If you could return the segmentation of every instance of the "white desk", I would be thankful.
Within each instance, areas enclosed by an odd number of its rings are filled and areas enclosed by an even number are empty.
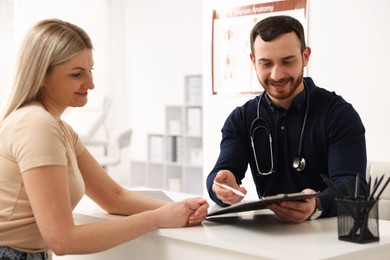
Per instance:
[[[337,218],[320,219],[312,221],[307,221],[301,224],[287,224],[280,221],[270,211],[262,210],[257,212],[249,212],[237,214],[205,221],[202,225],[197,227],[170,229],[160,229],[128,242],[115,248],[98,254],[77,256],[54,257],[54,259],[110,259],[114,260],[125,259],[183,259],[187,260],[194,259],[198,260],[207,259],[213,260],[246,259],[360,259],[388,259],[390,255],[390,221],[379,221],[380,241],[364,244],[357,244],[338,240],[337,231]],[[88,223],[107,220],[120,217],[107,214],[92,203],[85,197],[74,212],[75,218],[78,223]],[[166,193],[174,199],[178,199],[177,194]]]

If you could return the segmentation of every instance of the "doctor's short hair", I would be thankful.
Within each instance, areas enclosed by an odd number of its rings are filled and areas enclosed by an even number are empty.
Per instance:
[[[253,28],[250,34],[250,39],[251,51],[254,56],[254,43],[258,35],[263,41],[267,42],[271,41],[275,39],[279,36],[287,33],[294,32],[297,36],[301,44],[301,53],[305,50],[306,46],[305,39],[304,29],[301,23],[296,19],[290,16],[282,15],[278,16],[272,16],[264,19],[258,22]]]

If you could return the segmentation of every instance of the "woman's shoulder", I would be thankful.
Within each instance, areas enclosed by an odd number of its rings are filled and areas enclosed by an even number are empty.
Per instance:
[[[29,104],[17,109],[8,116],[8,119],[13,121],[23,119],[31,119],[32,121],[39,120],[54,120],[55,122],[55,119],[41,104],[36,102],[36,103]]]
[[[58,125],[56,120],[54,116],[53,116],[47,111],[45,109],[40,103],[34,103],[27,105],[18,109],[10,114],[6,119],[7,125],[11,126],[12,124],[16,128],[39,129],[46,129],[51,126],[55,127]]]

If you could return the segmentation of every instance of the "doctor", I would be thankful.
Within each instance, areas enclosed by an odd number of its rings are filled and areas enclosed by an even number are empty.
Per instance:
[[[272,16],[257,23],[250,34],[251,52],[250,56],[260,83],[264,89],[263,93],[234,110],[227,118],[223,127],[219,158],[207,179],[207,187],[211,199],[221,206],[228,206],[244,199],[232,191],[215,184],[214,181],[225,184],[246,194],[246,189],[241,184],[244,178],[249,164],[255,186],[259,197],[285,193],[300,192],[309,193],[317,191],[322,192],[318,198],[313,198],[300,202],[293,201],[274,204],[268,207],[279,217],[286,222],[299,223],[312,218],[336,216],[336,205],[333,194],[322,181],[321,174],[327,174],[341,192],[347,194],[347,185],[354,187],[357,173],[360,179],[360,193],[364,192],[366,187],[365,174],[367,160],[366,156],[365,129],[359,116],[351,104],[335,93],[318,87],[310,77],[303,77],[303,72],[309,61],[311,50],[305,43],[304,29],[299,21],[289,16]]]

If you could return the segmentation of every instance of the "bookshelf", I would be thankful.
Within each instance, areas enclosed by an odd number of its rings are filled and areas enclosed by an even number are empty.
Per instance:
[[[182,105],[169,105],[165,107],[165,133],[149,133],[147,139],[148,145],[147,160],[143,161],[132,161],[130,181],[132,186],[141,186],[199,195],[203,195],[203,159],[202,114],[202,79],[201,75],[191,75],[185,77],[184,102]]]

